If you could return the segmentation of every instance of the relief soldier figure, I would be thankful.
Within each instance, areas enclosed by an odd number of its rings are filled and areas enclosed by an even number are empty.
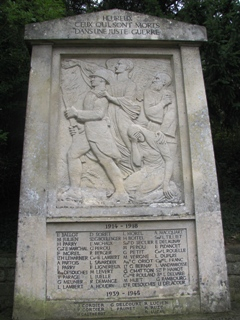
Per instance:
[[[70,183],[70,188],[61,196],[67,199],[81,199],[80,189],[82,172],[82,168],[81,157],[91,150],[94,155],[105,171],[109,179],[112,183],[115,189],[114,193],[111,197],[111,201],[114,203],[128,202],[128,196],[124,188],[122,174],[116,163],[120,161],[121,156],[112,137],[108,124],[107,112],[108,106],[108,102],[106,98],[99,95],[101,91],[105,90],[105,86],[107,82],[107,74],[102,70],[97,70],[94,74],[91,75],[91,80],[92,90],[87,93],[83,103],[83,110],[78,110],[73,106],[65,111],[65,115],[67,119],[75,118],[80,125],[78,127],[80,130],[78,139],[75,143],[73,142],[67,154]],[[72,135],[76,133],[72,127],[70,132]]]

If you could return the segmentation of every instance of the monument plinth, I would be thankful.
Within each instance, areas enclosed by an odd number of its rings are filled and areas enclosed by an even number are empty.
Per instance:
[[[206,30],[202,27],[120,10],[111,10],[27,25],[24,39],[32,46],[32,55],[27,112],[20,207],[14,311],[14,319],[24,320],[51,319],[111,319],[117,317],[146,316],[147,320],[154,316],[229,311],[229,297],[218,191],[208,112],[199,53],[199,45],[206,40]]]

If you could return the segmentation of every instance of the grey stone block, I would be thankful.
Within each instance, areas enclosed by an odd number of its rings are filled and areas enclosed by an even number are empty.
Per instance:
[[[4,269],[0,269],[0,282],[6,281],[5,280],[5,270]]]
[[[230,254],[236,255],[240,256],[240,244],[236,244],[238,245],[228,245],[226,249],[226,253],[227,255]]]
[[[240,290],[240,276],[234,275],[230,275],[229,278],[229,284],[230,288],[235,288],[239,290]]]
[[[7,296],[13,297],[14,287],[14,283],[10,283],[4,282],[6,283],[0,283],[0,296],[8,297]]]
[[[226,255],[227,262],[239,262],[240,260],[240,252],[239,254],[235,253],[236,254],[228,253]]]
[[[228,274],[229,275],[239,275],[240,277],[240,262],[230,262],[227,264]]]
[[[15,268],[8,268],[6,272],[6,280],[12,282],[14,281],[15,277]]]
[[[15,267],[16,263],[16,256],[13,254],[9,254],[7,255],[0,255],[0,267]]]

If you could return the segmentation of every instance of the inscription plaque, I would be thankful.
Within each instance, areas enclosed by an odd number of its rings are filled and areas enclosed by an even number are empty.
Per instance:
[[[127,287],[134,288],[139,288],[149,286],[157,287],[160,286],[183,285],[188,284],[188,265],[186,229],[162,229],[153,232],[149,230],[135,231],[86,232],[56,232],[57,250],[57,261],[58,289],[91,289]],[[129,292],[128,295],[140,295],[140,292]],[[123,225],[111,224],[114,228],[123,227]],[[87,241],[88,246],[80,246]],[[121,271],[121,261],[123,261],[123,268]],[[118,281],[119,275],[119,271],[122,277]],[[112,292],[106,295],[111,296]],[[113,293],[119,295],[119,292]]]
[[[48,281],[49,285],[47,294],[49,300],[72,299],[79,301],[82,316],[94,316],[93,311],[97,311],[96,315],[105,314],[108,310],[124,312],[129,311],[135,312],[138,307],[147,312],[159,314],[172,305],[172,298],[181,294],[183,296],[195,290],[196,295],[196,255],[194,247],[194,224],[186,220],[185,224],[177,222],[173,226],[168,222],[135,222],[80,223],[48,224]],[[149,300],[160,296],[163,300],[155,301]],[[172,296],[169,301],[164,298]]]

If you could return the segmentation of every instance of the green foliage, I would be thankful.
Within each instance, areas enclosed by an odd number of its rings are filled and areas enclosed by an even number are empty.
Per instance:
[[[98,10],[99,10],[99,1],[97,0],[89,0],[85,1],[79,0],[66,0],[66,5],[67,15],[74,15],[79,14],[92,12]]]
[[[39,22],[53,19],[61,17],[65,15],[65,2],[62,0],[36,0],[32,1],[26,0],[15,1],[9,0],[5,0],[3,4],[2,11],[5,15],[9,23],[13,27],[23,26],[28,23]]]
[[[202,61],[213,133],[219,181],[225,231],[227,236],[237,232],[240,227],[240,193],[239,189],[240,179],[240,133],[240,51],[239,47],[240,39],[240,0],[104,0],[100,1],[94,0],[19,0],[15,1],[9,0],[1,0],[0,9],[0,142],[0,200],[4,201],[8,215],[11,211],[10,207],[14,205],[16,215],[18,198],[24,122],[28,80],[30,56],[23,39],[24,29],[25,24],[54,19],[70,15],[117,8],[162,17],[175,19],[194,24],[204,25],[207,29],[209,42],[201,47]]]
[[[240,39],[240,0],[146,0],[137,1],[129,0],[102,0],[98,8],[100,10],[106,10],[115,8],[133,11],[161,17],[176,19],[193,24],[204,25],[207,29],[209,42],[202,46],[201,53],[210,114],[212,123],[217,125],[221,123],[223,127],[232,127],[240,124],[240,51],[239,47]]]
[[[0,103],[0,193],[1,213],[8,216],[8,220],[1,218],[1,223],[5,221],[16,221],[18,203],[21,165],[23,138],[23,133],[27,92],[30,63],[30,54],[25,45],[23,36],[25,24],[57,18],[64,16],[66,9],[64,0],[20,0],[16,1],[6,0],[2,0],[0,6]],[[0,244],[5,243],[1,239]]]
[[[240,191],[239,187],[240,183],[240,129],[238,126],[232,130],[223,129],[219,124],[218,128],[215,127],[213,131],[215,153],[220,193],[223,219],[223,225],[226,239],[237,239],[240,235]]]
[[[160,17],[164,17],[173,18],[179,10],[181,7],[183,1],[179,0],[178,1],[168,0],[140,0],[136,1],[122,0],[103,0],[99,5],[99,9],[102,10],[107,10],[116,8],[126,10],[152,15]]]
[[[188,22],[203,25],[207,28],[208,36],[208,43],[203,46],[201,52],[208,102],[211,118],[213,125],[221,123],[223,127],[233,127],[240,124],[240,50],[239,46],[240,40],[240,2],[237,0],[184,0],[184,6],[177,16],[178,19]]]
[[[8,134],[8,132],[3,132],[3,130],[0,130],[0,144],[2,144],[6,143]]]
[[[37,22],[60,17],[65,14],[65,4],[63,0],[40,0],[30,1],[26,0],[16,1],[5,0],[0,8],[0,61],[0,68],[1,72],[0,77],[0,105],[2,110],[6,109],[23,107],[25,103],[26,99],[27,86],[29,70],[30,56],[23,40],[24,28],[25,24],[35,22]],[[1,124],[1,127],[6,125],[6,117]]]
[[[237,239],[240,234],[240,191],[239,187],[240,183],[240,92],[240,35],[239,31],[240,25],[240,2],[237,0],[184,0],[184,6],[178,13],[177,18],[186,22],[203,25],[207,28],[208,37],[208,41],[201,49],[201,54],[210,115],[210,119],[212,124],[214,144],[219,184],[224,230],[226,239],[233,238]]]
[[[74,14],[78,14],[95,11],[115,9],[119,9],[132,11],[142,13],[163,17],[163,16],[174,17],[181,7],[183,2],[182,0],[174,0],[176,1],[170,0],[104,0],[100,1],[94,0],[66,0],[66,4],[67,10],[68,15]]]

